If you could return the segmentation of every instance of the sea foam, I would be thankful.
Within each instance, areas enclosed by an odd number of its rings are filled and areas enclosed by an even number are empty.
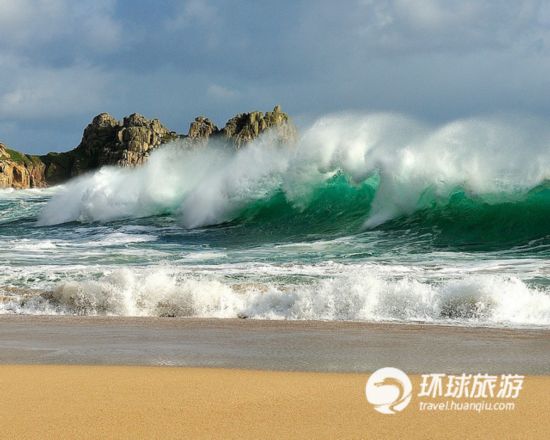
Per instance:
[[[375,176],[380,181],[364,227],[373,227],[398,216],[410,214],[435,198],[447,198],[458,186],[475,196],[491,195],[491,202],[507,200],[540,184],[549,178],[550,162],[550,129],[545,122],[527,118],[492,117],[461,120],[434,127],[398,115],[386,114],[340,115],[322,118],[305,130],[295,145],[277,146],[269,133],[237,152],[213,142],[205,148],[190,149],[177,142],[164,146],[153,153],[146,165],[135,169],[124,169],[109,167],[71,181],[53,197],[41,214],[39,224],[50,225],[73,221],[108,221],[117,219],[143,217],[167,212],[178,213],[184,226],[190,228],[221,223],[235,219],[244,207],[282,191],[290,204],[298,209],[307,208],[314,190],[338,173],[344,173],[352,182],[359,183]]]
[[[480,325],[550,325],[550,296],[548,291],[530,286],[516,276],[476,275],[436,282],[419,280],[414,274],[397,278],[391,275],[392,271],[369,264],[365,267],[341,267],[339,274],[305,283],[280,283],[273,281],[248,280],[236,283],[217,276],[183,274],[177,267],[164,267],[115,270],[96,280],[72,281],[59,282],[51,291],[31,297],[19,298],[13,295],[0,306],[3,313],[49,313],[91,315],[199,317],[309,320],[410,321]]]

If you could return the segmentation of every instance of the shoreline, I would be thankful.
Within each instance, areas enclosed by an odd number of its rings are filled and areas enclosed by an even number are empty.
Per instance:
[[[146,316],[138,315],[134,316],[116,315],[98,315],[56,314],[8,313],[0,313],[0,320],[4,317],[23,318],[36,318],[41,320],[60,319],[69,319],[73,318],[78,320],[82,319],[105,320],[126,320],[139,322],[156,321],[162,322],[179,321],[209,321],[232,322],[285,323],[329,324],[333,323],[339,325],[362,325],[375,326],[379,325],[398,326],[418,326],[448,328],[473,329],[477,330],[484,329],[496,330],[527,331],[550,331],[550,327],[542,324],[538,325],[519,324],[518,326],[481,324],[467,325],[460,322],[411,321],[386,320],[371,321],[361,320],[295,319],[267,319],[243,317],[231,318],[180,316]]]
[[[463,439],[512,438],[545,439],[550,426],[546,413],[550,400],[550,329],[500,329],[393,323],[302,321],[270,321],[231,319],[98,317],[13,315],[0,315],[0,375],[4,398],[0,400],[0,416],[3,420],[2,433],[7,438],[109,438],[284,439],[431,438]],[[421,409],[420,373],[458,373],[525,374],[524,387],[511,410],[485,411],[466,410],[435,411]],[[408,407],[398,414],[386,415],[376,412],[365,396],[365,385],[372,371],[389,366],[403,369],[413,384],[413,397]]]
[[[393,366],[411,373],[421,373],[433,371],[449,373],[474,372],[550,375],[550,329],[532,329],[443,326],[435,324],[381,323],[326,321],[282,321],[227,319],[73,316],[0,315],[0,364],[50,364],[171,366],[275,371],[368,372],[386,366]]]

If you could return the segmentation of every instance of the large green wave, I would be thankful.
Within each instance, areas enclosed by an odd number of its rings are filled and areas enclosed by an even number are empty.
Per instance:
[[[550,243],[550,183],[544,183],[528,191],[507,192],[479,195],[473,194],[460,187],[456,188],[446,197],[435,195],[429,190],[425,190],[417,202],[417,208],[410,213],[397,216],[369,230],[390,232],[395,236],[401,235],[405,239],[413,239],[420,236],[428,240],[432,246],[477,250],[499,249],[525,245],[545,245]],[[378,189],[379,179],[374,176],[357,185],[340,173],[311,191],[306,204],[289,201],[282,190],[277,191],[269,197],[254,202],[245,207],[231,224],[243,228],[250,234],[290,240],[307,237],[316,238],[365,233],[365,223],[368,219]]]
[[[255,201],[242,210],[234,222],[235,223],[267,233],[284,234],[290,238],[294,235],[310,234],[315,235],[355,233],[359,231],[369,211],[378,186],[378,178],[368,179],[360,184],[354,185],[347,176],[340,173],[316,188],[307,196],[307,200],[301,202],[289,201],[284,191],[279,190],[266,199]]]
[[[383,230],[406,230],[413,229],[419,233],[431,233],[433,245],[472,250],[499,249],[525,245],[538,246],[550,243],[550,185],[543,184],[525,193],[505,193],[480,196],[473,195],[459,188],[446,200],[435,200],[427,207],[418,210],[411,215],[399,217],[380,226]]]

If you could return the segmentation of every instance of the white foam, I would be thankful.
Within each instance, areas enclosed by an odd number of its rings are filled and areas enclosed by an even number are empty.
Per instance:
[[[44,240],[22,239],[15,240],[9,240],[5,243],[9,247],[10,251],[39,251],[56,249],[57,245],[55,241],[51,240]]]
[[[181,256],[182,261],[195,261],[214,260],[223,259],[227,258],[227,254],[225,252],[215,251],[199,251],[195,252],[191,252]]]
[[[54,194],[64,187],[60,185],[47,188],[38,188],[20,189],[16,190],[12,188],[0,188],[0,200],[5,199],[23,199],[50,196]]]
[[[279,149],[268,134],[236,152],[212,143],[206,148],[190,149],[176,142],[155,151],[146,165],[135,169],[106,168],[70,182],[47,205],[40,218],[40,224],[49,225],[71,221],[105,221],[122,218],[147,216],[166,211],[179,212],[184,226],[195,227],[220,223],[234,218],[241,208],[254,201],[268,197],[281,188],[290,202],[300,209],[306,206],[315,187],[342,170],[358,183],[371,175],[379,175],[380,185],[366,227],[375,226],[397,215],[410,212],[421,206],[424,192],[445,198],[459,185],[478,195],[526,190],[549,178],[550,162],[550,128],[546,122],[525,118],[480,118],[456,121],[437,127],[430,127],[404,117],[388,114],[334,116],[323,118],[306,130],[295,146]]]
[[[78,246],[91,247],[117,246],[135,243],[143,243],[155,241],[158,237],[156,235],[148,234],[131,234],[119,232],[113,232],[104,236],[99,240],[87,241],[78,243]]]
[[[22,300],[16,296],[0,305],[0,310],[5,313],[36,313],[103,314],[127,316],[184,316],[228,318],[242,316],[260,319],[337,320],[357,320],[376,321],[385,320],[439,322],[480,325],[550,325],[550,291],[531,287],[519,278],[499,275],[474,275],[437,282],[421,281],[416,277],[407,276],[407,271],[401,271],[403,276],[396,278],[394,272],[371,265],[348,268],[337,273],[303,283],[286,281],[246,278],[237,283],[211,272],[183,273],[176,267],[164,267],[114,270],[96,280],[68,281],[57,283],[50,294]],[[297,267],[298,274],[308,272]]]

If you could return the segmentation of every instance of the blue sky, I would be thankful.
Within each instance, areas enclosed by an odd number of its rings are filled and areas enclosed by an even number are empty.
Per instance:
[[[237,111],[270,110],[277,102],[302,125],[323,114],[342,111],[396,111],[435,123],[457,118],[497,112],[532,114],[550,119],[550,6],[545,1],[397,0],[302,1],[298,0],[261,1],[171,0],[161,2],[145,0],[0,0],[0,140],[15,148],[31,153],[68,150],[79,143],[83,129],[95,114],[106,111],[119,118],[136,111],[160,119],[172,130],[185,133],[192,118],[202,113],[221,125]]]

